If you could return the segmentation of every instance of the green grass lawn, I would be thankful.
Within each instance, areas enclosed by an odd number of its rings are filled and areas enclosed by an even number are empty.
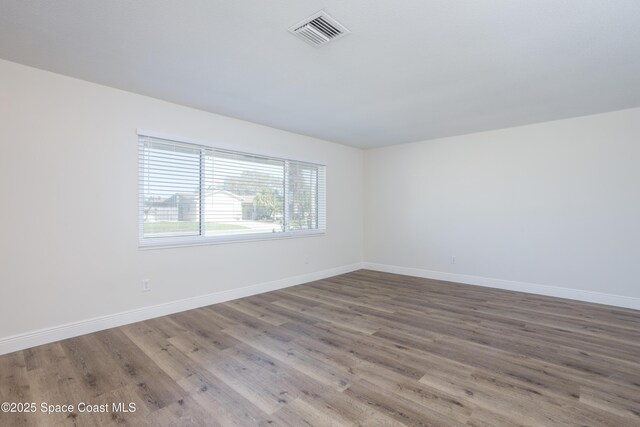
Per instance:
[[[164,221],[160,222],[149,222],[144,224],[144,229],[145,235],[158,233],[181,232],[197,232],[199,228],[199,223],[195,221],[178,221],[174,222],[168,221]],[[250,228],[241,225],[221,223],[211,222],[207,222],[205,225],[205,230],[210,231],[228,231],[235,230],[248,229]]]

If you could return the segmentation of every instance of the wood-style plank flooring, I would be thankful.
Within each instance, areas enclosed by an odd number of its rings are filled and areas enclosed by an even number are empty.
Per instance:
[[[0,413],[0,426],[23,425],[277,426],[543,426],[640,426],[640,311],[362,270],[329,279],[129,325],[0,356],[0,402],[29,402],[55,404],[109,404],[109,413],[34,413],[18,414]],[[110,405],[116,401],[137,406],[134,413],[114,413]]]

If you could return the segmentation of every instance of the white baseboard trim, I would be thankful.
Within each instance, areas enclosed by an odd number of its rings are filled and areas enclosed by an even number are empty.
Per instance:
[[[339,267],[239,288],[227,290],[146,307],[61,325],[6,337],[0,339],[0,355],[17,351],[32,347],[82,335],[170,314],[272,291],[351,272],[362,268],[362,262]]]
[[[640,298],[568,288],[551,286],[533,283],[515,281],[452,273],[428,270],[415,268],[364,262],[363,268],[371,270],[431,279],[461,283],[508,290],[575,300],[633,309],[640,310]]]

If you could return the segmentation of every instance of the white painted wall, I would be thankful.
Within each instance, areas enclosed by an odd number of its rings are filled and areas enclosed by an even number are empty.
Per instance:
[[[579,292],[563,292],[527,284],[545,285],[640,298],[640,108],[616,112],[370,150],[365,152],[365,259],[379,265],[409,267],[414,270],[391,270],[476,283],[613,303],[617,301]],[[640,299],[625,303],[640,309]],[[515,281],[520,283],[502,282],[485,278]],[[456,256],[456,264],[451,264],[451,256]]]
[[[362,261],[362,225],[363,156],[360,150],[196,110],[0,60],[0,234],[0,338],[72,322],[211,293],[347,266]],[[155,250],[138,250],[137,136],[136,128],[199,139],[240,149],[327,164],[328,208],[328,230],[326,236]],[[142,293],[140,285],[145,277],[151,280],[152,292]]]

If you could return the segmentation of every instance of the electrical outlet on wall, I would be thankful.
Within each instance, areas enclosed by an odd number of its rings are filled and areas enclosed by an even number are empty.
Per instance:
[[[150,279],[144,279],[142,282],[142,291],[145,292],[151,291],[151,288]]]
[[[309,257],[307,257],[309,256],[305,257],[304,263],[307,264],[309,264]]]
[[[456,256],[451,256],[450,263],[452,264],[456,264]]]

